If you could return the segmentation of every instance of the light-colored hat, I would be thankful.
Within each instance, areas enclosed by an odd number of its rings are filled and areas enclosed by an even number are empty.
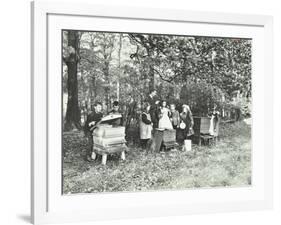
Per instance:
[[[190,110],[190,108],[187,104],[183,104],[182,107],[182,108],[186,108],[186,109]]]

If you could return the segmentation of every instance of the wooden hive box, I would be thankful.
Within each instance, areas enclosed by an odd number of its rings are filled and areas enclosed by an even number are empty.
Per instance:
[[[163,146],[167,149],[172,148],[176,146],[177,146],[176,141],[176,130],[173,129],[169,130],[156,129],[155,132],[154,137],[155,147],[154,151],[159,152],[163,144]]]
[[[104,131],[103,138],[110,138],[121,137],[125,137],[125,127],[121,126],[119,126],[117,127],[105,128]]]
[[[210,118],[208,117],[195,117],[193,118],[194,120],[194,125],[193,127],[194,131],[194,135],[196,136],[200,136],[200,134],[209,134],[210,122]]]
[[[112,154],[124,152],[128,151],[128,148],[125,143],[116,144],[109,147],[102,146],[94,143],[94,149],[96,153],[101,155],[106,154]]]
[[[194,117],[194,125],[193,130],[194,128],[194,134],[195,140],[197,139],[199,145],[201,145],[201,140],[202,138],[204,142],[209,142],[210,139],[215,139],[215,142],[219,134],[219,125],[220,121],[219,117],[217,121],[214,125],[214,132],[211,136],[210,133],[210,128],[211,118],[209,117]]]
[[[110,125],[100,125],[94,130],[93,135],[94,136],[104,138],[112,138],[121,137],[125,137],[125,127],[123,126],[114,127]]]
[[[93,142],[98,145],[105,147],[108,147],[113,146],[117,144],[126,143],[126,141],[124,137],[123,136],[121,137],[115,137],[109,138],[97,137],[93,136]]]
[[[163,140],[164,144],[166,142],[176,141],[176,130],[172,129],[168,130],[164,130],[163,133]]]

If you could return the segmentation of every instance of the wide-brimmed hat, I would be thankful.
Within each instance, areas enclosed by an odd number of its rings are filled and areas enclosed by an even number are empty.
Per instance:
[[[190,110],[190,109],[189,105],[185,104],[184,105],[183,103],[182,108],[186,108],[186,109]]]

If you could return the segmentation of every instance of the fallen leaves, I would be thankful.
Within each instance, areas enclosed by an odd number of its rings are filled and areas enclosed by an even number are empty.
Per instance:
[[[206,187],[231,186],[242,186],[251,184],[251,162],[250,127],[243,122],[239,122],[234,124],[222,126],[222,137],[216,146],[202,146],[192,145],[193,152],[171,151],[163,154],[155,153],[148,153],[135,146],[130,145],[130,151],[126,156],[126,161],[122,161],[119,155],[108,156],[107,166],[102,166],[100,157],[95,161],[91,163],[84,161],[83,156],[87,148],[87,141],[81,132],[69,132],[63,135],[63,143],[65,155],[63,165],[63,194],[80,193],[119,192],[150,191],[151,190],[180,189]]]

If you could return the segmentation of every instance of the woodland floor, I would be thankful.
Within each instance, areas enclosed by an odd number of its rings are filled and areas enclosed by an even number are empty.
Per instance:
[[[230,124],[222,124],[220,131],[220,139],[215,146],[204,146],[192,145],[192,152],[183,152],[179,150],[162,153],[147,153],[140,148],[129,144],[129,151],[126,155],[126,161],[122,161],[119,155],[108,157],[107,166],[102,166],[100,158],[91,163],[85,161],[84,157],[87,146],[87,141],[83,133],[78,131],[68,132],[63,134],[63,142],[65,154],[63,162],[63,194],[106,192],[123,192],[164,190],[206,187],[239,186],[251,185],[251,126],[247,120]]]

